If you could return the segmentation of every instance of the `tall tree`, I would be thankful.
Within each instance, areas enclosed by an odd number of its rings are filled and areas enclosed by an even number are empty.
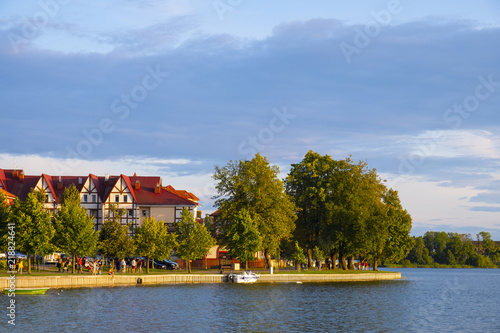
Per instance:
[[[390,189],[383,195],[383,201],[378,200],[377,203],[380,203],[380,209],[373,211],[373,218],[368,220],[367,228],[368,232],[366,236],[367,242],[367,253],[373,258],[373,269],[377,270],[378,259],[396,262],[402,260],[409,252],[413,248],[414,240],[410,235],[412,223],[411,217],[406,210],[402,208],[397,192]]]
[[[238,258],[240,261],[245,262],[245,269],[248,270],[248,261],[255,259],[255,253],[261,248],[262,242],[262,238],[256,225],[253,221],[248,211],[244,210],[238,212],[234,219],[233,223],[230,224],[227,233],[227,244],[231,257]]]
[[[188,209],[184,208],[181,214],[181,220],[175,224],[178,244],[176,250],[177,255],[182,259],[187,261],[188,270],[191,274],[191,260],[202,258],[203,256],[207,254],[211,247],[215,245],[215,240],[204,226],[196,221],[195,220],[192,214]]]
[[[157,221],[153,218],[145,218],[141,227],[136,228],[134,239],[137,247],[136,252],[138,255],[147,257],[147,273],[149,273],[149,258],[170,258],[171,252],[176,245],[176,234],[168,234],[168,229],[163,220]]]
[[[98,232],[94,231],[93,217],[87,215],[86,209],[80,206],[80,194],[74,185],[72,185],[66,188],[63,195],[61,208],[57,212],[55,216],[54,223],[55,231],[54,244],[60,248],[64,253],[72,254],[73,258],[72,263],[72,273],[75,274],[76,255],[91,255],[95,253],[98,240]]]
[[[296,228],[294,232],[294,239],[298,240],[300,245],[307,249],[308,262],[310,268],[312,261],[312,249],[317,246],[324,248],[328,248],[328,252],[336,252],[337,248],[333,245],[336,243],[335,234],[325,234],[324,231],[330,217],[326,206],[329,199],[328,195],[333,190],[332,173],[335,169],[337,164],[329,155],[322,156],[315,152],[309,151],[301,162],[297,164],[293,164],[289,173],[286,179],[286,192],[292,197],[297,208],[297,213]]]
[[[227,233],[230,225],[239,211],[246,209],[255,223],[262,237],[262,248],[266,255],[266,259],[268,266],[271,256],[279,254],[279,246],[282,239],[290,237],[295,227],[296,209],[289,195],[285,193],[283,182],[278,179],[279,167],[271,166],[266,158],[257,153],[251,161],[231,161],[224,167],[215,166],[215,173],[213,177],[218,182],[216,188],[218,193],[215,205],[220,208],[221,214],[218,227],[220,231],[219,240],[223,245],[227,245]]]
[[[31,273],[31,259],[30,255],[44,255],[48,253],[53,249],[52,240],[54,233],[54,228],[51,221],[52,215],[44,209],[43,204],[45,197],[43,192],[36,190],[31,190],[25,201],[21,203],[17,198],[12,208],[11,222],[15,222],[15,227],[16,233],[15,237],[16,249],[21,252],[28,254],[28,273]]]
[[[125,214],[125,210],[119,209],[114,205],[111,205],[108,215],[99,234],[99,251],[104,257],[111,258],[123,258],[128,255],[133,254],[135,250],[135,246],[133,240],[128,236],[129,226],[121,224],[121,217]]]

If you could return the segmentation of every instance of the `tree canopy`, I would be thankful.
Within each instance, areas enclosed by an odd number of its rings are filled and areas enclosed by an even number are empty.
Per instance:
[[[177,238],[177,243],[176,254],[182,259],[187,261],[189,273],[191,273],[191,260],[202,258],[203,256],[207,254],[211,247],[215,245],[215,239],[210,234],[208,230],[201,224],[194,220],[193,214],[188,209],[184,208],[181,214],[181,220],[175,223]]]
[[[279,245],[282,239],[290,237],[295,228],[296,210],[291,198],[284,190],[284,183],[278,179],[279,167],[271,166],[266,158],[257,153],[252,160],[238,161],[231,161],[224,167],[215,167],[214,179],[218,182],[216,186],[217,193],[215,205],[221,210],[218,228],[219,232],[219,240],[223,245],[227,244],[230,227],[239,211],[246,210],[255,223],[262,238],[262,245],[261,250],[265,251],[268,264],[271,256],[279,254]]]
[[[16,236],[15,236],[16,250],[29,255],[39,254],[44,255],[52,251],[54,247],[52,243],[52,239],[54,235],[54,228],[51,221],[51,213],[44,209],[43,204],[45,197],[41,191],[35,190],[31,190],[26,199],[23,203],[17,198],[11,209],[10,221],[15,223]],[[28,255],[28,272],[31,273],[31,261]]]
[[[368,169],[365,161],[356,163],[349,158],[342,160],[334,160],[328,155],[322,156],[316,152],[308,151],[301,163],[293,164],[286,181],[287,193],[292,196],[299,210],[295,238],[307,249],[310,262],[312,258],[312,249],[318,247],[329,253],[334,263],[337,252],[339,254],[341,267],[346,270],[345,258],[357,255],[372,258],[375,270],[377,261],[382,258],[398,258],[406,256],[413,244],[409,234],[411,227],[411,216],[401,207],[397,192],[386,188],[374,169]]]
[[[176,245],[176,234],[168,234],[168,229],[163,220],[157,221],[153,218],[146,218],[143,222],[142,226],[137,228],[136,229],[134,238],[136,246],[136,252],[139,256],[143,256],[147,257],[147,273],[149,273],[149,258],[159,258],[161,259],[170,258],[171,252]]]
[[[109,211],[108,215],[99,234],[99,252],[104,256],[110,258],[122,258],[135,252],[135,245],[132,239],[128,235],[129,229],[129,225],[122,225],[120,221],[125,212],[124,210],[118,209],[115,205],[111,205]]]
[[[227,232],[227,244],[231,257],[239,259],[241,262],[245,262],[245,269],[248,269],[248,261],[255,259],[255,253],[261,248],[262,242],[262,238],[256,224],[255,224],[247,210],[242,210],[234,217],[234,221],[229,226]]]
[[[95,253],[98,241],[98,232],[94,232],[93,216],[88,216],[86,209],[80,206],[80,196],[78,191],[74,185],[66,188],[63,195],[61,207],[57,212],[54,218],[54,225],[55,229],[54,244],[63,252],[73,255],[73,259],[72,272],[75,273],[75,263],[77,254],[82,256],[91,255]]]

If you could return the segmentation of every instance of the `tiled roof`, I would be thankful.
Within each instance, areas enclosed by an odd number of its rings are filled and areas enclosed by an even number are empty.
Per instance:
[[[21,173],[21,170],[8,170],[0,169],[0,180],[3,187],[24,202],[31,189],[35,187],[42,177],[48,185],[50,191],[56,199],[57,204],[62,196],[65,188],[73,184],[80,192],[88,177],[94,183],[100,198],[103,202],[107,199],[117,182],[122,178],[129,189],[136,203],[140,205],[189,206],[198,206],[197,202],[198,198],[191,193],[186,191],[178,191],[169,185],[170,191],[161,186],[161,178],[157,176],[125,176],[127,175],[101,177],[90,174],[87,176],[50,176],[46,174],[39,176],[25,176],[22,181],[17,177],[12,174],[16,171]],[[136,181],[140,182],[140,189],[135,190]],[[158,193],[155,193],[155,187],[159,186]]]
[[[191,201],[184,198],[176,194],[166,190],[160,186],[159,193],[155,193],[155,189],[157,185],[161,185],[161,181],[160,177],[153,177],[134,176],[130,177],[131,185],[135,187],[136,182],[139,181],[140,189],[134,190],[136,195],[138,204],[151,205],[160,205],[195,206],[196,204]]]
[[[16,198],[16,196],[11,193],[8,192],[2,189],[0,189],[0,193],[4,195],[6,198],[7,205],[8,204],[12,204]]]

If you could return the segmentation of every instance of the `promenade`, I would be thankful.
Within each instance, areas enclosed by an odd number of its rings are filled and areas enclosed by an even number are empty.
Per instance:
[[[55,288],[101,287],[132,285],[177,284],[176,283],[227,283],[227,274],[172,274],[150,275],[143,274],[119,275],[112,276],[106,275],[83,275],[77,274],[72,275],[36,276],[16,275],[15,282],[16,288],[40,288],[44,287]],[[397,272],[383,272],[379,273],[339,274],[261,274],[257,283],[287,283],[306,282],[310,283],[319,282],[346,282],[369,281],[394,280],[401,279],[401,273]],[[8,288],[10,284],[8,277],[0,277],[0,286],[3,288]]]

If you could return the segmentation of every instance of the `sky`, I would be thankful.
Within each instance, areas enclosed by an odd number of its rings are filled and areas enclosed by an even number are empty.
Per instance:
[[[258,151],[281,169],[280,178],[286,177],[292,163],[299,163],[309,150],[338,159],[351,158],[365,161],[397,192],[413,220],[412,235],[421,235],[429,230],[475,234],[482,230],[489,231],[495,240],[500,240],[500,70],[500,1],[326,1],[301,1],[225,0],[143,1],[133,0],[86,1],[56,0],[22,1],[7,0],[0,3],[0,169],[23,168],[28,175],[59,175],[116,174],[161,176],[164,184],[191,191],[199,197],[203,213],[213,213],[214,165],[225,166],[229,161],[250,159]]]

